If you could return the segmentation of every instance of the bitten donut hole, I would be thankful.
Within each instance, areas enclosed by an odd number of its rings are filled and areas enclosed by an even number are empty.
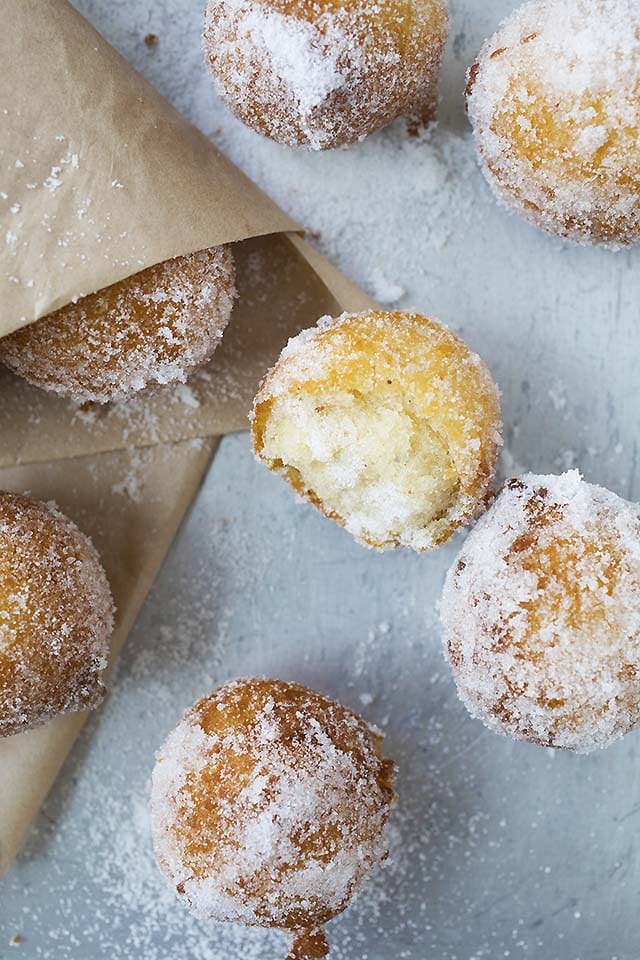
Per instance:
[[[436,548],[478,513],[490,488],[501,438],[498,391],[481,359],[443,325],[417,313],[371,311],[320,319],[316,326],[291,339],[261,383],[251,414],[254,453],[270,469],[281,474],[300,495],[333,520],[344,526],[360,544],[377,549],[408,547],[419,552]]]
[[[433,429],[426,420],[415,415],[411,405],[399,392],[383,395],[334,390],[329,398],[312,392],[275,398],[266,426],[263,453],[276,469],[289,471],[294,486],[344,521],[347,529],[355,536],[381,545],[390,541],[412,546],[416,532],[445,517],[455,501],[459,487],[459,477],[453,464],[446,440]]]

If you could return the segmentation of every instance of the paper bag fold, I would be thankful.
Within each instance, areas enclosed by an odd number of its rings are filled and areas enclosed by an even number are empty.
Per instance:
[[[3,0],[0,39],[0,209],[4,228],[0,252],[0,337],[73,300],[109,285],[148,266],[182,254],[254,236],[296,229],[296,225],[143,79],[65,0]]]

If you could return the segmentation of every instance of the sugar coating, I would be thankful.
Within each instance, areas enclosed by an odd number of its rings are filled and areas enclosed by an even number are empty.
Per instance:
[[[357,0],[208,0],[204,36],[204,51],[219,93],[233,111],[244,123],[282,143],[320,149],[355,142],[399,116],[410,116],[418,122],[433,118],[437,80],[448,24],[445,0],[390,0],[368,3]]]
[[[484,172],[497,197],[538,226],[579,242],[601,243],[616,247],[640,240],[640,8],[635,0],[532,0],[509,16],[484,46],[468,77],[468,110]]]
[[[460,695],[470,712],[496,731],[523,740],[584,753],[609,744],[637,725],[640,711],[640,509],[603,488],[586,483],[575,469],[560,476],[525,476],[509,483],[469,536],[446,579],[441,606],[445,645]]]
[[[105,694],[100,675],[105,668],[113,625],[113,603],[107,579],[96,552],[89,539],[53,505],[6,493],[0,493],[0,736],[11,735],[43,723],[57,714],[96,706]]]
[[[393,764],[380,758],[381,739],[357,715],[330,700],[299,685],[269,680],[237,680],[225,685],[190,709],[159,751],[152,779],[151,814],[154,849],[159,865],[187,905],[200,917],[312,933],[343,909],[371,869],[387,857],[386,822],[392,797]]]
[[[16,373],[42,388],[81,401],[106,402],[126,399],[152,384],[184,383],[191,372],[211,357],[230,318],[235,294],[235,274],[233,257],[228,247],[216,247],[161,263],[65,307],[0,341],[0,360]]]
[[[253,438],[255,454],[271,469],[281,472],[300,494],[342,525],[361,543],[383,549],[401,545],[418,550],[432,549],[475,515],[490,487],[502,438],[498,392],[484,363],[457,337],[439,323],[417,314],[373,312],[321,319],[316,327],[290,340],[275,367],[266,375],[253,406]]]

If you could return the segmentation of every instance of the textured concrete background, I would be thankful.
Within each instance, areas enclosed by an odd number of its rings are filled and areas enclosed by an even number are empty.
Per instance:
[[[23,856],[0,891],[0,958],[194,960],[271,960],[284,952],[277,936],[196,924],[173,898],[150,858],[144,796],[155,750],[185,707],[212,686],[233,675],[263,673],[301,680],[351,704],[387,732],[387,750],[401,766],[390,864],[331,928],[336,960],[499,960],[636,960],[640,954],[638,833],[640,806],[637,734],[597,756],[574,757],[509,742],[490,734],[464,714],[442,658],[435,606],[456,542],[427,557],[369,554],[333,525],[294,501],[285,487],[253,463],[245,434],[224,440],[212,470],[123,655],[109,701],[90,724],[53,792]],[[375,296],[433,313],[461,332],[483,355],[503,389],[507,447],[504,470],[558,471],[572,465],[625,496],[640,498],[637,470],[640,251],[616,254],[570,247],[540,234],[496,207],[475,167],[461,99],[465,68],[513,0],[456,0],[444,83],[441,127],[425,142],[409,141],[400,129],[391,129],[350,150],[315,156],[287,151],[243,129],[218,103],[200,59],[201,0],[76,0],[76,5],[128,58],[316,236],[324,252]],[[148,32],[159,36],[151,50],[142,41]],[[124,486],[136,497],[135,475]]]

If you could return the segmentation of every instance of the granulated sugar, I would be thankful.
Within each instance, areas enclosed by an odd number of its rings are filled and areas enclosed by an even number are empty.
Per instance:
[[[146,789],[155,751],[188,705],[222,681],[250,672],[299,680],[351,706],[385,731],[387,753],[399,762],[398,803],[392,814],[390,861],[342,916],[329,925],[334,960],[574,960],[635,958],[639,941],[633,841],[637,804],[637,736],[630,736],[601,755],[579,758],[511,742],[489,733],[457,701],[433,616],[443,577],[465,535],[428,557],[366,554],[340,529],[293,501],[283,484],[253,463],[245,436],[226,439],[195,509],[124,652],[107,702],[78,744],[0,898],[0,955],[35,960],[282,960],[285,945],[279,935],[197,922],[173,897],[151,858]],[[455,38],[443,83],[446,99],[441,125],[423,138],[409,139],[400,124],[347,151],[310,155],[287,150],[245,129],[218,101],[201,58],[202,4],[184,0],[75,0],[76,6],[186,115],[212,136],[234,160],[301,223],[340,268],[375,297],[441,317],[484,357],[503,389],[506,426],[505,476],[554,468],[554,459],[569,451],[588,477],[638,499],[634,370],[640,273],[633,250],[612,261],[599,251],[574,250],[498,210],[481,178],[463,113],[464,71],[501,18],[517,5],[509,0],[451,1]],[[151,53],[142,40],[151,30],[162,39]],[[175,402],[176,416],[194,413],[189,403]],[[125,487],[136,493],[135,468]],[[158,422],[149,421],[149,437],[157,436]]]
[[[441,608],[446,648],[462,698],[471,713],[495,730],[514,737],[586,753],[609,744],[629,731],[640,719],[637,679],[640,626],[640,526],[638,508],[604,489],[585,483],[575,469],[558,477],[529,475],[509,482],[492,507],[479,521],[446,578]]]
[[[219,144],[243,165],[251,177],[265,184],[271,195],[297,218],[321,251],[384,303],[404,306],[417,296],[417,284],[435,268],[434,258],[445,250],[452,235],[474,216],[477,196],[477,175],[471,135],[436,127],[416,137],[409,136],[405,124],[399,122],[359,144],[354,150],[344,150],[314,157],[312,163],[302,154],[268,143],[261,151],[247,149],[250,133],[234,131],[234,139],[223,133]],[[406,287],[398,282],[397,277],[410,278]]]

